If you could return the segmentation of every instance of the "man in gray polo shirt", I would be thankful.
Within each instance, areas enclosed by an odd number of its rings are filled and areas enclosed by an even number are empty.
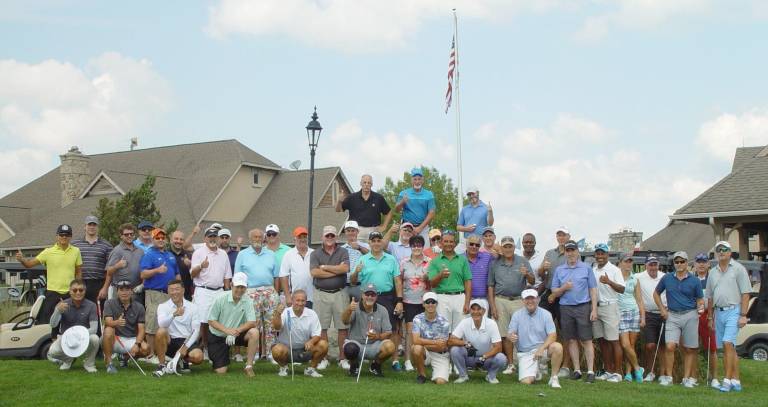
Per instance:
[[[350,375],[356,377],[360,366],[359,357],[366,358],[371,361],[370,372],[379,377],[383,376],[381,365],[394,354],[396,348],[394,342],[389,339],[393,333],[387,308],[376,303],[378,290],[374,284],[368,284],[363,289],[362,305],[358,303],[355,297],[342,315],[342,320],[350,326],[349,337],[343,347],[343,351],[350,364]],[[363,348],[365,348],[365,353],[361,355]]]
[[[116,298],[116,283],[120,281],[129,281],[136,292],[140,292],[143,287],[139,288],[142,283],[140,275],[140,261],[144,254],[143,250],[134,245],[134,237],[137,229],[131,224],[127,223],[120,226],[120,243],[114,247],[107,261],[106,271],[112,283],[109,294],[109,299]]]
[[[96,216],[89,215],[85,219],[85,235],[81,238],[72,240],[71,244],[80,249],[81,255],[83,262],[81,272],[86,285],[86,298],[94,302],[99,301],[103,302],[107,299],[108,291],[111,282],[106,279],[106,265],[107,259],[113,247],[110,243],[98,236],[99,221]]]
[[[85,370],[90,373],[96,373],[95,358],[99,348],[99,338],[97,334],[98,320],[97,311],[95,303],[85,298],[86,285],[82,279],[75,279],[70,283],[69,292],[70,297],[59,302],[54,309],[50,322],[51,327],[55,329],[58,325],[58,331],[61,335],[72,326],[83,326],[89,330],[89,343],[85,353],[85,358],[83,364]],[[69,370],[75,358],[67,357],[63,350],[61,341],[63,336],[59,335],[51,346],[47,355],[49,359],[61,361],[60,370]]]
[[[522,291],[528,286],[534,283],[535,279],[529,261],[522,256],[515,254],[515,245],[512,237],[506,236],[501,239],[502,255],[492,264],[488,277],[488,299],[490,307],[490,314],[499,324],[502,330],[506,329],[513,314],[523,306],[520,296]],[[513,361],[514,351],[514,345],[506,339],[501,342],[509,364],[502,374],[512,374],[514,367]]]
[[[338,331],[339,361],[340,367],[348,369],[349,365],[344,357],[343,345],[347,335],[348,326],[342,321],[341,315],[349,302],[349,298],[345,291],[347,276],[350,267],[348,251],[336,242],[337,230],[334,226],[328,225],[323,228],[322,247],[310,253],[310,273],[313,278],[314,290],[313,308],[318,315],[322,330],[321,338],[327,342],[327,330],[331,327],[331,321]],[[328,362],[325,358],[317,368],[321,370],[327,368]]]

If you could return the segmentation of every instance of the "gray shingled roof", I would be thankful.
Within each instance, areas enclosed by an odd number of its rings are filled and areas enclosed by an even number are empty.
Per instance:
[[[765,148],[764,146],[758,146],[754,147],[738,147],[735,153],[731,172],[733,172],[740,168],[748,161],[755,157],[759,152]]]
[[[691,257],[698,253],[703,252],[709,253],[715,243],[715,239],[714,232],[710,226],[698,223],[675,221],[641,243],[642,250],[657,251],[675,251],[682,250],[687,252]]]
[[[734,170],[714,185],[674,213],[676,215],[754,210],[768,210],[768,156],[755,156],[763,147],[758,148],[738,149],[735,157],[733,166]],[[753,154],[753,158],[748,158],[750,154]]]
[[[281,167],[235,140],[219,141],[153,148],[111,153],[90,155],[90,174],[93,178],[102,171],[125,191],[141,185],[148,173],[157,176],[156,189],[158,193],[157,204],[165,223],[176,217],[181,230],[189,231],[202,216],[233,173],[243,162],[280,171]],[[76,201],[64,208],[60,207],[59,167],[0,199],[0,216],[17,235],[0,244],[0,248],[39,247],[51,244],[57,224],[68,223],[77,229],[84,217],[95,209],[100,195]],[[266,206],[257,203],[256,207],[264,206],[265,215],[255,208],[248,217],[262,219],[274,219],[272,223],[286,223],[290,229],[294,218],[304,224],[306,216],[305,194],[308,183],[308,171],[284,171],[275,177],[268,188],[265,197],[275,196],[282,197],[279,204]],[[315,194],[319,200],[335,174],[341,173],[339,168],[316,169]],[[315,222],[321,225],[325,222],[336,223],[338,217],[343,223],[344,213],[337,214],[330,208],[315,210]],[[228,224],[235,237],[240,229],[247,230],[252,227]],[[257,225],[246,218],[244,225]],[[290,232],[281,235],[290,240]]]

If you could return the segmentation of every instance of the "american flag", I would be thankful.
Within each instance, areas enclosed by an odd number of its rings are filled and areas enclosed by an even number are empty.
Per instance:
[[[448,81],[448,85],[445,97],[446,105],[445,109],[445,113],[447,114],[452,102],[453,81],[454,77],[454,72],[456,65],[456,63],[455,36],[452,40],[452,44],[450,52],[448,68],[448,76],[447,74]]]

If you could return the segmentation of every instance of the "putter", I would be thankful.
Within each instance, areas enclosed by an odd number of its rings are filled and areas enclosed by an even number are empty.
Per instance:
[[[710,368],[711,356],[712,332],[707,325],[708,335],[709,333],[708,338],[707,345],[705,350],[705,354],[707,359],[707,363],[706,384],[708,387],[710,384]],[[714,379],[714,377],[711,378]]]
[[[292,326],[291,319],[292,319],[291,315],[290,308],[287,310],[288,324],[287,322],[288,328],[289,350],[290,361],[291,373],[291,380],[294,381],[294,362],[293,358],[292,337],[291,339],[292,333]]]
[[[177,370],[178,363],[180,359],[181,355],[180,352],[176,352],[174,358],[166,363],[166,369],[180,376],[181,375]]]
[[[665,322],[663,322],[661,327],[661,331],[657,340],[657,342],[654,357],[651,368],[650,373],[654,373],[655,364],[658,353],[659,347],[660,345],[661,335],[663,335],[665,331]]]
[[[359,383],[360,375],[362,370],[362,366],[364,361],[366,348],[369,340],[369,336],[367,334],[366,337],[364,347],[360,358],[360,362],[358,370],[357,378],[356,379],[356,383]],[[369,333],[372,329],[372,315],[369,319],[368,327],[368,331]]]
[[[127,354],[129,357],[144,376],[146,376],[146,374],[135,359],[134,358],[128,351]],[[124,349],[129,350],[125,346],[121,340],[119,336],[115,335],[115,338],[117,341],[123,348]]]

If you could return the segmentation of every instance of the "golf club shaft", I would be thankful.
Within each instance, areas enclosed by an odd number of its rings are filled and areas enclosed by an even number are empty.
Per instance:
[[[143,370],[138,363],[130,353],[130,350],[125,347],[119,336],[115,335],[115,338],[117,341],[127,352],[126,352],[130,359],[136,366],[145,377],[147,375],[146,374]]]
[[[293,382],[294,378],[294,364],[292,342],[292,325],[290,309],[287,313],[288,321],[288,332],[289,346],[289,350],[291,373],[291,379]]]
[[[361,355],[360,356],[360,362],[357,374],[357,377],[356,382],[359,383],[359,380],[362,369],[363,361],[364,363],[365,354],[369,338],[367,335],[366,338],[363,350]]]
[[[661,328],[657,342],[654,357],[651,368],[651,372],[649,373],[653,373],[655,368],[655,364],[659,350],[660,342],[662,337],[665,333],[665,322],[663,322]]]

